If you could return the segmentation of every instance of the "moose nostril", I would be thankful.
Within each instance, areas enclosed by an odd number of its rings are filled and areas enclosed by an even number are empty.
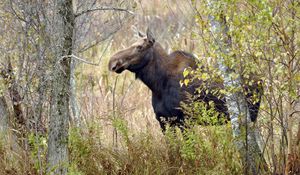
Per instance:
[[[115,71],[117,67],[117,65],[115,65],[110,69],[113,71]]]
[[[110,71],[116,71],[118,67],[119,63],[117,62],[111,62],[109,68],[110,66]]]

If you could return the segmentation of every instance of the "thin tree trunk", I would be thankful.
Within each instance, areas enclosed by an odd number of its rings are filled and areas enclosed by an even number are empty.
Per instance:
[[[275,115],[272,106],[272,96],[274,95],[273,86],[272,66],[270,62],[268,62],[268,74],[270,82],[269,86],[270,98],[268,98],[268,102],[270,113],[269,131],[270,139],[270,146],[271,156],[273,167],[273,172],[271,173],[275,174],[276,173],[278,168],[277,165],[275,150],[274,141],[274,117]]]
[[[15,121],[19,126],[16,128],[23,127],[25,128],[25,119],[23,113],[21,104],[22,100],[21,95],[20,95],[18,90],[17,85],[14,74],[13,73],[13,69],[11,63],[9,59],[7,59],[7,67],[2,70],[1,72],[1,76],[8,81],[5,82],[8,87],[8,89],[13,106],[14,117]]]
[[[226,95],[226,102],[230,116],[231,123],[234,137],[238,138],[236,144],[242,156],[245,167],[245,174],[252,174],[254,175],[261,174],[265,171],[266,163],[262,153],[261,152],[255,136],[255,125],[251,122],[249,109],[244,95],[240,90],[236,92],[231,92]],[[227,32],[228,30],[226,24],[225,18],[221,13],[220,19],[223,21],[217,21],[214,16],[210,16],[210,20],[212,28],[211,31],[216,36],[216,42],[219,47],[220,55],[228,53],[231,48],[231,41],[230,37]],[[224,81],[224,85],[226,89],[232,88],[241,89],[242,85],[240,75],[237,79],[233,79],[230,75],[233,71],[228,68],[225,64],[224,58],[221,56],[219,56],[219,60],[218,65],[222,73]],[[213,0],[208,1],[210,8],[216,8],[217,2],[219,1]],[[246,136],[245,139],[241,139],[243,135],[242,131],[245,131]],[[218,38],[226,38],[223,41]],[[241,119],[238,118],[241,117]]]
[[[80,126],[80,110],[77,102],[76,91],[76,78],[75,76],[76,60],[74,59],[71,60],[70,80],[71,92],[70,103],[72,111],[73,120],[74,124],[78,127]]]
[[[58,3],[59,18],[58,19],[62,20],[61,24],[62,44],[62,50],[55,62],[54,73],[51,110],[49,131],[48,144],[48,152],[47,157],[48,165],[47,172],[50,174],[60,175],[67,174],[68,162],[68,133],[70,114],[69,108],[70,96],[70,69],[71,59],[63,56],[72,54],[73,33],[74,25],[74,17],[72,0],[59,0]]]
[[[7,131],[8,123],[8,118],[9,114],[7,108],[7,106],[4,96],[0,96],[0,134],[5,133]]]
[[[291,34],[290,39],[286,41],[287,45],[290,49],[289,48],[288,61],[288,90],[289,94],[287,103],[287,118],[286,116],[287,124],[287,140],[288,144],[287,151],[287,162],[285,170],[285,174],[287,175],[291,174],[296,174],[300,173],[300,168],[296,166],[298,166],[299,156],[298,158],[296,147],[296,142],[294,141],[293,132],[293,127],[295,120],[293,116],[294,108],[294,100],[292,96],[293,89],[295,88],[294,75],[295,60],[296,56],[296,43],[295,45],[296,40],[295,35],[296,29],[295,25],[291,25]],[[295,21],[296,13],[296,5],[294,0],[292,0],[290,6],[291,13],[293,21],[294,19]]]
[[[300,118],[299,120],[298,126],[297,139],[296,144],[299,148],[298,147],[300,153]]]
[[[22,100],[21,96],[18,90],[18,87],[10,60],[8,58],[6,67],[1,70],[0,75],[1,76],[6,80],[4,82],[7,87],[12,105],[13,109],[12,117],[13,116],[11,123],[10,123],[15,130],[14,135],[15,133],[16,138],[16,142],[18,143],[20,147],[26,150],[27,149],[26,140],[25,138],[27,137],[26,135],[28,131],[28,130],[24,116],[22,106],[21,107]]]

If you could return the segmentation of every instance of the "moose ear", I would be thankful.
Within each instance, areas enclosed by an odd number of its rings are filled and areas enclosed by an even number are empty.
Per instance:
[[[145,34],[139,31],[138,32],[138,36],[142,38],[146,37],[145,36]]]
[[[148,27],[147,32],[147,38],[149,42],[153,45],[155,41],[155,40],[152,33]]]

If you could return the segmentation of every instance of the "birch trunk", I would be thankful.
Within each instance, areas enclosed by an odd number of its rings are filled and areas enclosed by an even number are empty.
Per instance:
[[[72,0],[59,0],[57,6],[59,13],[58,19],[62,21],[59,22],[60,26],[59,25],[62,38],[61,43],[57,43],[62,46],[60,53],[58,53],[57,58],[55,62],[54,73],[53,83],[50,121],[48,143],[48,149],[47,160],[48,166],[47,170],[48,174],[53,174],[58,175],[67,174],[68,160],[68,133],[70,114],[69,108],[70,96],[70,69],[71,59],[63,56],[72,54],[72,50],[74,22],[74,16],[73,9]]]
[[[231,123],[233,132],[233,136],[237,138],[236,144],[241,154],[245,168],[245,174],[254,174],[252,175],[262,174],[266,168],[266,163],[262,153],[261,152],[255,136],[255,125],[251,122],[249,109],[244,94],[240,91],[235,92],[229,92],[226,96],[226,102],[230,116]],[[219,69],[221,70],[224,81],[224,85],[226,89],[234,88],[237,89],[242,89],[241,79],[240,75],[238,78],[234,79],[229,75],[235,71],[229,69],[225,64],[225,60],[221,55],[229,53],[231,48],[231,42],[230,37],[227,32],[228,31],[228,27],[225,20],[225,18],[221,13],[220,17],[221,21],[216,20],[214,16],[210,16],[211,30],[212,34],[215,36],[215,41],[219,48],[218,65]],[[218,0],[208,0],[209,8],[216,8]],[[242,139],[245,132],[245,139]]]

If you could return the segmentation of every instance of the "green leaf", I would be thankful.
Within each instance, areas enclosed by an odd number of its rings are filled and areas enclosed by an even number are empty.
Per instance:
[[[209,77],[208,73],[205,73],[201,74],[201,79],[205,81],[205,79],[206,81]]]
[[[183,83],[187,86],[190,80],[188,79],[184,79],[184,82]]]
[[[189,70],[188,69],[184,69],[183,74],[184,78],[188,76],[189,72]]]

